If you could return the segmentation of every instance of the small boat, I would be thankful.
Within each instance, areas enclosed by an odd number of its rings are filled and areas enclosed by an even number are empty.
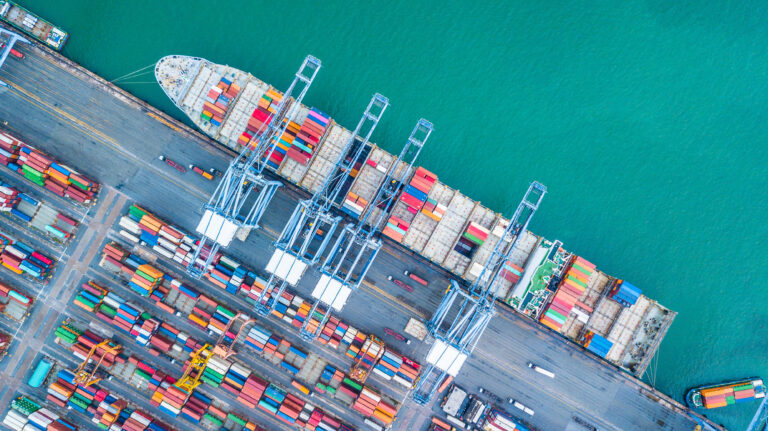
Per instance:
[[[62,29],[41,18],[17,4],[9,0],[0,0],[0,19],[22,31],[28,35],[52,48],[57,51],[60,51],[69,37],[68,33]]]
[[[752,378],[717,384],[702,386],[690,389],[686,394],[686,403],[693,408],[701,408],[712,409],[750,401],[755,399],[764,398],[766,394],[766,388],[761,378],[754,377]]]

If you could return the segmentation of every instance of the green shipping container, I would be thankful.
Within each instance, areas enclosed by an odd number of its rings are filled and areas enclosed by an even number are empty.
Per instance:
[[[591,275],[592,271],[585,268],[581,266],[577,263],[576,263],[572,266],[577,269],[589,277]]]
[[[752,384],[750,382],[749,384],[739,385],[741,386],[735,386],[733,389],[735,390],[733,391],[749,390],[754,388]]]
[[[735,404],[735,397],[733,396],[728,396],[727,398],[726,396],[726,401],[727,405],[730,405]]]
[[[235,422],[242,426],[244,426],[248,423],[246,421],[239,417],[231,413],[230,412],[227,416],[227,419]]]
[[[71,184],[83,190],[84,191],[88,191],[89,189],[89,187],[88,186],[77,181],[70,177],[70,180]]]
[[[76,298],[76,300],[78,300],[85,305],[92,309],[95,307],[95,304],[92,302],[79,295],[77,295]]]
[[[359,391],[362,389],[362,385],[348,378],[345,378],[342,382],[353,388]]]
[[[473,242],[478,245],[482,245],[484,241],[477,237],[473,235],[468,232],[464,232],[463,237]]]
[[[134,373],[136,375],[146,380],[150,380],[151,379],[151,375],[142,370],[137,368]]]
[[[217,382],[209,378],[205,375],[202,375],[200,378],[201,381],[211,386],[216,388],[219,386],[219,382]]]
[[[588,287],[587,284],[577,278],[570,275],[567,275],[566,278],[583,287],[586,288]]]
[[[137,269],[135,273],[151,283],[153,283],[157,280],[146,274],[140,270]]]
[[[220,419],[214,416],[209,413],[205,413],[204,418],[208,420],[217,426],[217,427],[222,425],[224,423]]]
[[[217,311],[231,318],[233,318],[235,317],[235,313],[225,308],[220,305],[217,306]]]
[[[546,315],[556,321],[561,323],[565,323],[566,319],[566,317],[561,314],[553,309],[549,309],[546,313]]]
[[[263,400],[259,402],[259,406],[264,409],[276,415],[277,409],[278,408],[274,407]]]
[[[99,307],[99,311],[113,318],[116,314],[116,310],[109,306],[105,304],[103,304]]]
[[[134,216],[140,219],[140,218],[144,216],[147,212],[132,204],[129,208],[129,213]]]

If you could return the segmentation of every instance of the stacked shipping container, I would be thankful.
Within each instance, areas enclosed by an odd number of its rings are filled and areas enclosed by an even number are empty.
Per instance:
[[[405,210],[404,212],[398,211],[397,205],[381,233],[387,236],[398,242],[402,241],[415,216],[423,207],[427,199],[429,193],[437,179],[436,175],[428,171],[424,167],[419,167],[415,172],[409,183],[403,190],[400,196],[399,203]]]
[[[36,149],[5,133],[0,132],[0,162],[39,186],[47,189],[60,196],[69,198],[87,205],[92,203],[94,197],[99,189],[99,185],[73,170],[58,163],[41,151]]]
[[[52,259],[20,241],[14,241],[0,232],[0,261],[4,267],[19,275],[25,274],[30,277],[36,280],[41,281],[47,280],[51,275],[54,264]]]
[[[23,293],[17,289],[13,288],[2,282],[0,282],[0,310],[5,315],[16,321],[22,321],[29,315],[29,311],[33,304],[34,300],[29,296]]]
[[[244,146],[249,144],[255,136],[258,137],[266,130],[273,117],[282,98],[282,94],[271,87],[259,100],[256,108],[249,119],[245,130],[238,139],[238,143]]]
[[[147,413],[130,407],[127,401],[98,386],[85,387],[74,382],[74,374],[67,370],[60,370],[57,375],[57,379],[49,386],[47,400],[59,406],[74,410],[88,417],[101,429],[107,429],[116,425],[120,429],[133,431],[150,430],[154,431],[173,430],[169,426],[159,421]]]
[[[583,345],[590,351],[601,357],[605,358],[608,353],[613,345],[613,342],[612,342],[598,334],[597,334],[592,331],[588,331],[585,335]]]
[[[588,281],[595,269],[595,265],[578,256],[573,259],[570,267],[557,290],[553,299],[540,318],[541,323],[559,332],[563,326],[574,305],[582,294],[586,290]]]
[[[709,409],[723,407],[729,405],[750,401],[755,399],[755,387],[752,381],[747,381],[718,387],[703,389],[700,391],[705,409]]]
[[[470,222],[465,230],[458,240],[454,248],[456,252],[465,257],[471,259],[476,249],[480,246],[487,240],[490,230],[474,222]]]
[[[307,164],[314,154],[316,148],[325,134],[330,122],[330,117],[326,114],[314,108],[309,110],[307,117],[302,124],[300,129],[292,141],[291,145],[287,152],[287,156],[303,165]]]
[[[76,431],[78,428],[51,410],[42,406],[32,399],[26,396],[22,396],[12,401],[11,408],[8,412],[2,423],[9,428],[15,431],[28,430],[67,431]]]
[[[83,290],[75,297],[75,303],[121,329],[136,337],[139,344],[147,344],[146,339],[157,353],[168,354],[170,350],[182,351],[179,346],[174,345],[174,338],[167,335],[183,336],[178,330],[132,305],[93,282],[83,284]],[[260,326],[252,326],[247,334],[245,343],[254,349],[262,356],[293,374],[297,374],[307,358],[307,354],[272,332]],[[214,356],[210,359],[201,376],[201,381],[213,387],[220,387],[247,401],[249,395],[241,396],[250,372],[240,364],[226,361]],[[188,317],[190,321],[204,329],[216,331],[211,323],[217,322],[222,331],[226,322],[218,322],[216,317],[220,312],[232,319],[235,314],[208,298],[178,284],[174,281],[173,285],[198,298],[198,302]],[[390,362],[399,362],[395,377],[402,385],[410,387],[406,382],[415,380],[419,365],[408,359],[395,354],[391,354]],[[183,401],[187,398],[177,393],[181,389],[170,386],[171,394],[164,404],[166,411],[183,411]],[[200,347],[200,343],[184,335],[185,344],[183,349],[188,352]],[[118,310],[115,317],[106,316],[104,310],[105,306]],[[159,328],[156,332],[146,330],[149,320],[157,323],[152,327]],[[394,408],[394,403],[384,401],[381,409]],[[124,321],[120,314],[135,318],[132,322]],[[82,306],[83,302],[97,305],[92,308]],[[228,339],[234,339],[235,334],[228,332]],[[390,412],[392,416],[389,420],[393,420],[396,409]],[[160,286],[153,295],[161,291],[164,286]],[[377,415],[387,418],[381,412]],[[129,310],[127,314],[120,310]],[[174,313],[174,309],[167,311]]]
[[[217,127],[221,126],[228,110],[235,100],[241,88],[236,84],[233,84],[230,79],[222,77],[217,85],[211,88],[205,98],[201,115],[201,119],[208,122]]]

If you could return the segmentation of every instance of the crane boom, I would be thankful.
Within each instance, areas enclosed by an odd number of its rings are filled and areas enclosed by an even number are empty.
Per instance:
[[[271,111],[259,130],[231,162],[208,202],[203,208],[203,215],[195,230],[202,236],[195,247],[192,261],[186,271],[195,278],[200,278],[210,266],[220,247],[227,247],[237,234],[242,240],[252,228],[258,228],[260,220],[281,182],[267,179],[264,170],[277,145],[277,140],[285,131],[297,113],[303,99],[321,66],[321,61],[312,56],[307,56],[294,77],[292,82],[275,109]]]

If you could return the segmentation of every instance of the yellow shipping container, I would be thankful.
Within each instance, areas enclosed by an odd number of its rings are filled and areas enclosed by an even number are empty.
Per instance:
[[[146,264],[143,264],[138,267],[139,271],[140,270],[151,277],[156,279],[162,277],[163,273],[150,265]]]

